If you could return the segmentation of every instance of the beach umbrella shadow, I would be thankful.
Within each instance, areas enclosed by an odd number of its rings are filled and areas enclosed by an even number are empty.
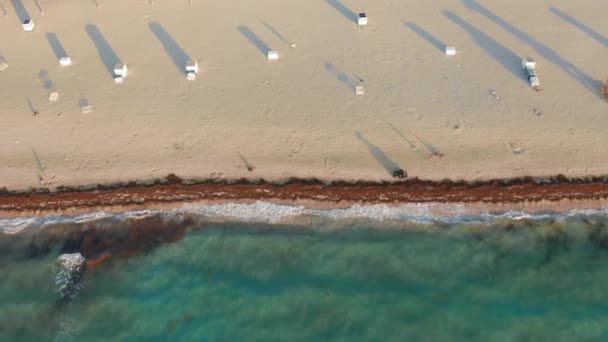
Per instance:
[[[579,29],[601,44],[608,49],[608,38],[599,33],[585,24],[564,12],[557,8],[551,6],[550,10],[552,13],[559,17],[563,20]]]
[[[287,45],[290,45],[290,42],[278,31],[272,26],[265,21],[260,19],[258,20],[274,35],[282,42]]]

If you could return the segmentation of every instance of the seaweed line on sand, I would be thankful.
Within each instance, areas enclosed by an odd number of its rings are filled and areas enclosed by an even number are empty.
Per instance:
[[[263,180],[236,179],[232,180],[197,179],[183,179],[173,174],[165,177],[146,181],[91,185],[87,186],[59,186],[55,188],[38,188],[21,191],[0,188],[0,210],[7,211],[38,210],[63,210],[71,208],[90,208],[106,206],[117,206],[140,205],[147,203],[173,203],[203,200],[251,200],[316,201],[332,203],[344,202],[387,203],[424,203],[433,202],[448,203],[452,202],[511,203],[570,200],[596,200],[608,198],[608,177],[602,176],[579,178],[568,178],[562,175],[543,178],[524,177],[520,178],[486,180],[470,182],[459,180],[432,181],[415,178],[402,181],[388,182],[359,181],[355,182],[339,181],[327,182],[317,179],[305,179],[291,178],[281,182],[270,182]]]

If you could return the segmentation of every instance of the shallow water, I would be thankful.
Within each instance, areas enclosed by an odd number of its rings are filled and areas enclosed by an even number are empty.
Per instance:
[[[552,341],[600,341],[608,339],[608,232],[608,217],[600,215],[556,219],[523,220],[499,219],[489,222],[432,222],[356,220],[347,222],[313,218],[306,224],[255,223],[237,222],[194,222],[179,241],[148,245],[127,257],[113,256],[86,272],[84,288],[70,304],[59,303],[53,280],[53,265],[58,255],[65,250],[60,236],[42,252],[30,254],[12,251],[3,253],[0,262],[3,279],[0,283],[0,332],[5,340],[163,341],[168,340],[349,340]]]

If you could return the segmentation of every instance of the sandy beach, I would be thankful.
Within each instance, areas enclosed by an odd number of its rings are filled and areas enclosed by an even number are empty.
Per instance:
[[[40,175],[47,177],[44,186],[80,185],[160,178],[172,172],[183,178],[250,179],[282,180],[292,177],[332,180],[390,180],[393,169],[402,168],[411,176],[431,180],[473,180],[562,174],[569,177],[608,174],[607,105],[597,91],[608,72],[602,62],[608,58],[608,27],[601,0],[475,1],[390,1],[332,0],[292,1],[268,0],[252,2],[215,0],[171,1],[37,1],[2,1],[0,54],[9,67],[0,73],[0,186],[15,191],[40,186]],[[520,65],[523,56],[535,58],[544,91],[533,92]],[[111,71],[117,62],[127,63],[130,72],[122,84],[114,84]],[[197,59],[201,70],[195,82],[186,80],[185,65],[188,59]],[[356,25],[356,13],[366,11],[370,22],[364,29]],[[21,20],[30,16],[37,26],[33,32],[23,32]],[[279,51],[280,60],[270,62],[265,55],[270,49]],[[64,68],[57,61],[64,52],[74,61]],[[443,45],[455,45],[458,54],[446,57]],[[363,85],[366,95],[355,95],[354,86]],[[49,102],[51,91],[59,92],[58,102]],[[82,107],[91,104],[93,112],[82,114]],[[427,158],[437,150],[444,158]]]

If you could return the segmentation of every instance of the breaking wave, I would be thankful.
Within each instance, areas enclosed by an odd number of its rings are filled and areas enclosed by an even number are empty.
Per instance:
[[[580,216],[608,216],[608,206],[595,209],[573,209],[561,212],[549,211],[528,212],[520,210],[492,211],[472,211],[463,204],[426,203],[420,204],[406,204],[395,206],[380,204],[367,205],[355,204],[347,208],[321,209],[310,208],[300,205],[291,205],[260,201],[249,203],[232,202],[224,203],[187,203],[175,208],[167,209],[139,209],[122,212],[112,212],[100,211],[76,215],[52,214],[41,216],[32,216],[0,219],[0,231],[9,234],[15,234],[29,227],[51,224],[72,223],[84,223],[105,220],[112,220],[119,221],[133,219],[139,219],[152,216],[174,217],[180,215],[190,215],[213,219],[227,219],[236,221],[277,223],[302,217],[318,217],[333,220],[360,219],[366,219],[378,221],[397,220],[425,223],[442,222],[448,223],[469,222],[490,222],[500,219],[528,219],[532,220],[555,219],[562,219]]]

